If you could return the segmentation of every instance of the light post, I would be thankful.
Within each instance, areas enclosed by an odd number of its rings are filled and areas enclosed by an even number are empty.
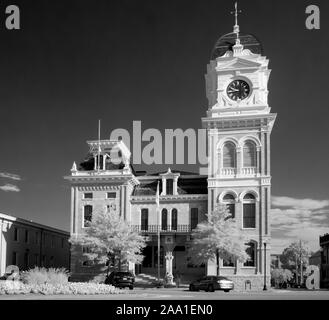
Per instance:
[[[266,242],[264,242],[264,284],[263,291],[266,291],[267,290],[266,281]]]

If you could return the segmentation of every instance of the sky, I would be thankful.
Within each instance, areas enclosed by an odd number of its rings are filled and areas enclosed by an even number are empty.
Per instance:
[[[80,162],[89,150],[85,141],[97,138],[97,121],[101,118],[103,139],[109,138],[110,132],[118,127],[131,130],[133,121],[142,121],[142,128],[173,129],[201,128],[201,117],[205,116],[207,108],[204,76],[213,46],[220,36],[232,31],[234,19],[231,13],[235,1],[227,0],[188,1],[184,0],[123,0],[105,1],[63,0],[51,1],[43,0],[15,1],[21,12],[21,30],[8,31],[5,27],[5,7],[13,2],[9,0],[0,2],[0,141],[2,148],[0,163],[0,212],[68,230],[70,218],[70,198],[69,185],[62,177],[70,173],[73,161]],[[269,85],[269,103],[273,112],[278,114],[271,138],[272,200],[272,221],[273,251],[278,251],[300,238],[308,242],[313,250],[318,249],[318,236],[329,231],[329,210],[328,147],[329,127],[327,123],[329,117],[327,79],[329,49],[328,40],[329,2],[324,0],[318,1],[290,0],[283,1],[265,0],[243,0],[238,3],[242,11],[239,18],[241,32],[255,34],[262,44],[272,70]],[[321,15],[321,30],[307,30],[305,8],[311,4],[319,5]],[[157,166],[136,168],[157,171]],[[194,170],[186,166],[176,166],[177,169]]]

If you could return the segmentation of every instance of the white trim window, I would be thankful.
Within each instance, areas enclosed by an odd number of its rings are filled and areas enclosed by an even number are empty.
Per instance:
[[[233,194],[228,193],[226,194],[225,194],[222,201],[223,203],[226,207],[228,211],[231,215],[232,218],[235,218],[235,198]]]
[[[88,227],[88,225],[92,220],[92,215],[93,209],[92,205],[85,205],[84,208],[84,213],[83,211],[84,216],[84,220],[83,227]]]
[[[234,143],[230,141],[228,141],[224,143],[222,155],[223,153],[223,168],[236,168],[236,147]]]
[[[250,193],[248,193],[244,196],[243,201],[243,228],[246,229],[252,229],[256,228],[256,201],[255,196]]]
[[[249,140],[245,142],[243,148],[243,167],[256,167],[257,160],[256,157],[256,146],[254,142]]]

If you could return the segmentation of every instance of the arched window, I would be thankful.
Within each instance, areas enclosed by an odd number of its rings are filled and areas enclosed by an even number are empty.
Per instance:
[[[85,205],[84,208],[84,227],[87,227],[90,222],[91,222],[92,218],[92,210],[93,210],[91,205]]]
[[[177,232],[177,228],[178,214],[177,209],[174,208],[172,211],[171,222],[171,228],[172,230],[176,230]]]
[[[236,167],[235,154],[236,149],[234,143],[230,142],[226,142],[223,147],[223,167],[226,168],[234,168]]]
[[[256,251],[255,248],[256,246],[254,242],[249,242],[249,243],[245,245],[247,245],[246,252],[248,256],[247,260],[244,262],[244,266],[250,267],[254,267],[256,266],[255,259],[256,261],[255,256]]]
[[[147,231],[148,229],[148,209],[144,208],[143,210],[142,208],[141,215],[141,230],[143,231]]]
[[[226,205],[227,210],[228,210],[231,215],[232,218],[236,217],[235,216],[235,199],[233,195],[231,194],[226,194],[223,198],[223,204]]]
[[[167,230],[167,221],[168,213],[167,209],[163,209],[162,212],[162,219],[161,223],[162,221],[161,229],[163,230]]]
[[[243,228],[255,228],[256,226],[256,204],[255,197],[251,194],[249,193],[245,195],[243,201]]]
[[[251,141],[247,141],[244,145],[243,150],[243,166],[246,167],[256,167],[256,147],[255,143]]]

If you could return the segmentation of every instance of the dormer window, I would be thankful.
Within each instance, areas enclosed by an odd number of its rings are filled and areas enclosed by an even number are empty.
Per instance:
[[[173,195],[173,179],[167,179],[166,184],[166,194],[169,195]]]
[[[164,195],[177,195],[177,182],[180,175],[179,173],[175,173],[170,170],[170,167],[167,172],[162,174],[160,174],[162,181],[162,190],[161,194]]]

